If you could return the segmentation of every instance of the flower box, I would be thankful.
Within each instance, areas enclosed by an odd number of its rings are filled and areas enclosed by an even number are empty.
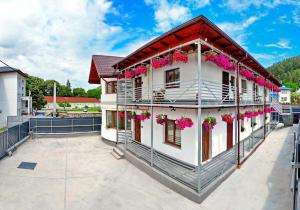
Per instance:
[[[231,113],[229,114],[227,114],[221,115],[222,121],[226,122],[227,123],[232,124],[234,122],[234,118],[233,118]]]
[[[183,130],[188,127],[189,128],[193,126],[193,123],[191,119],[190,118],[182,117],[181,118],[176,120],[175,122],[178,126],[180,130]]]
[[[253,113],[250,111],[246,111],[245,114],[244,114],[246,118],[252,118],[253,117]]]
[[[125,113],[126,112],[123,111],[119,112],[120,119],[121,118],[125,118]]]
[[[130,111],[128,114],[128,118],[129,120],[134,119],[137,117],[136,113],[134,111]]]
[[[271,82],[266,82],[265,86],[269,89],[272,89],[273,85]]]
[[[245,116],[245,114],[244,113],[240,113],[238,116],[239,121],[240,120],[244,120]]]
[[[237,64],[233,61],[232,61],[226,56],[222,54],[217,54],[217,53],[212,51],[206,54],[205,61],[208,61],[216,64],[217,66],[226,70],[232,71],[236,71],[237,69]]]
[[[167,115],[162,114],[158,114],[157,116],[156,114],[156,120],[157,124],[161,124],[162,125],[166,123],[167,119]]]
[[[149,119],[151,115],[150,112],[146,111],[144,111],[139,115],[137,115],[137,119],[141,121],[144,121],[145,119]]]
[[[136,68],[135,71],[136,75],[146,74],[147,72],[147,67],[145,66],[140,66]]]
[[[203,124],[204,127],[208,130],[210,130],[214,128],[214,127],[217,123],[216,118],[212,116],[208,116],[208,117],[204,119]]]
[[[255,78],[254,74],[250,71],[244,68],[241,68],[240,72],[239,70],[240,75],[245,77],[247,80],[251,80],[250,81],[255,79]]]
[[[135,71],[129,71],[125,72],[124,76],[126,77],[124,78],[130,79],[135,77]]]
[[[255,77],[255,81],[258,85],[262,86],[265,86],[266,82],[265,83],[265,78],[261,77],[257,77],[256,79]]]
[[[178,50],[175,50],[173,53],[173,61],[177,62],[181,62],[186,63],[188,62],[188,58],[187,54],[184,53]]]

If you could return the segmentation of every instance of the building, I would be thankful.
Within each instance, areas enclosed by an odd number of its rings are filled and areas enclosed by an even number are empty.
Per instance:
[[[78,97],[56,97],[57,106],[55,107],[59,108],[59,103],[62,102],[68,102],[70,105],[70,107],[65,107],[66,109],[79,108],[84,108],[86,107],[91,108],[100,107],[100,101],[96,98]],[[53,109],[54,108],[53,103],[53,96],[44,96],[44,98],[47,103],[45,106],[45,108],[49,109]]]
[[[7,124],[7,116],[16,116],[27,115],[32,113],[32,100],[30,96],[26,96],[26,78],[29,76],[20,70],[9,67],[3,66],[5,67],[0,67],[0,127],[5,127]]]
[[[208,186],[212,185],[234,165],[239,167],[246,158],[271,130],[270,113],[275,104],[271,103],[271,93],[280,91],[278,87],[282,84],[246,51],[213,23],[203,16],[199,16],[165,33],[146,44],[114,64],[114,76],[117,80],[117,113],[113,113],[113,117],[103,117],[107,125],[115,125],[117,132],[117,141],[121,148],[158,170],[199,193],[205,193]],[[182,188],[181,192],[186,191]]]
[[[285,87],[287,86],[282,86],[281,88],[280,86],[279,101],[281,103],[286,104],[290,104],[291,102],[291,88]]]
[[[94,84],[100,84],[102,88],[101,99],[102,121],[101,129],[101,133],[102,137],[108,140],[112,141],[116,141],[116,132],[117,122],[116,124],[117,114],[116,104],[117,80],[116,76],[114,73],[115,71],[112,66],[114,64],[122,59],[121,57],[101,55],[93,55],[91,63],[89,79],[89,83]]]

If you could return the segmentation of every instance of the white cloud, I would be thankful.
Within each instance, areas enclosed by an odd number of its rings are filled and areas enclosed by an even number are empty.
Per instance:
[[[41,0],[1,0],[0,5],[0,58],[4,60],[11,65],[21,69],[27,73],[49,79],[56,79],[61,82],[65,82],[68,78],[73,82],[73,86],[87,86],[90,62],[92,52],[105,53],[109,53],[115,44],[123,37],[118,35],[125,33],[121,27],[107,24],[105,18],[106,14],[113,10],[112,2],[105,0],[53,0],[49,1]]]
[[[234,23],[230,22],[225,22],[217,24],[220,29],[224,31],[237,42],[242,46],[245,48],[247,48],[246,43],[246,39],[248,35],[248,34],[246,31],[246,30],[249,26],[253,24],[262,17],[265,15],[260,15],[262,16],[252,16],[242,22],[238,22]]]
[[[296,25],[300,27],[300,17],[299,10],[294,10],[293,12],[293,16],[292,17],[293,21]]]
[[[164,32],[171,29],[174,26],[183,22],[191,18],[190,10],[186,7],[177,3],[171,3],[167,1],[169,0],[145,0],[145,3],[154,7],[155,11],[154,16],[155,16],[156,26],[155,30],[158,32]]]
[[[223,0],[223,2],[222,6],[231,9],[232,11],[236,11],[238,12],[246,10],[250,8],[251,7],[259,8],[262,7],[273,8],[279,5],[285,4],[292,5],[300,5],[299,1],[297,0]]]
[[[189,6],[192,8],[196,8],[194,7],[199,8],[200,8],[204,7],[208,5],[210,5],[211,1],[209,0],[188,0]]]
[[[284,39],[280,39],[277,43],[273,43],[264,45],[266,47],[276,48],[285,49],[291,49],[293,48],[289,45],[289,41]]]

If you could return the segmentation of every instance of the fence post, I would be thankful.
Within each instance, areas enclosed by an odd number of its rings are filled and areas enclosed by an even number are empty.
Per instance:
[[[51,133],[53,133],[53,118],[51,118]]]
[[[18,143],[21,139],[21,136],[20,131],[21,133],[20,128],[20,124],[18,124]]]
[[[94,116],[93,118],[93,132],[94,130]]]
[[[74,121],[73,123],[74,119],[72,117],[71,121],[72,125],[71,127],[72,129],[72,134],[74,131]]]

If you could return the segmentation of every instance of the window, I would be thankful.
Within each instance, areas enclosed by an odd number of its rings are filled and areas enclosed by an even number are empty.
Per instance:
[[[181,132],[178,127],[174,120],[170,120],[168,119],[166,124],[165,127],[165,143],[171,144],[177,146],[177,147],[181,147]]]
[[[287,97],[283,97],[280,99],[284,102],[287,101]]]
[[[245,130],[245,124],[244,120],[242,120],[240,121],[241,125],[240,123],[241,128],[241,132],[244,132]]]
[[[117,126],[117,111],[106,111],[106,127],[109,128],[116,128]],[[119,128],[120,130],[124,130],[125,128],[125,118],[123,118],[119,117]],[[130,121],[127,117],[127,130],[131,130],[131,119]],[[127,116],[128,114],[130,112],[127,112]]]
[[[117,81],[109,81],[111,82],[107,82],[106,85],[106,93],[108,94],[112,94],[117,92]]]
[[[243,79],[241,81],[242,93],[246,93],[247,91],[247,81]]]
[[[179,85],[180,79],[180,73],[179,68],[175,69],[174,69],[166,71],[166,76],[165,74],[166,81],[165,88],[178,88],[181,86]]]

